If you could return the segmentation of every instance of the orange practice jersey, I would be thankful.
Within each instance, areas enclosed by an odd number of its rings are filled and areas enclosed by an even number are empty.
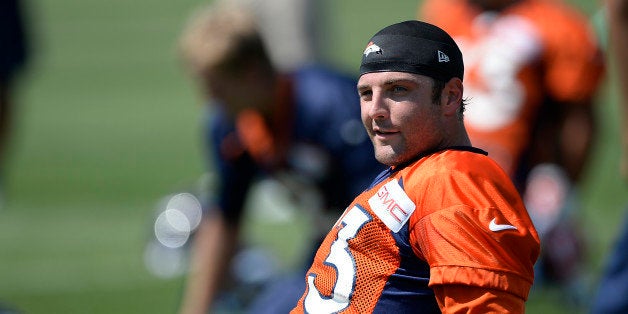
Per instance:
[[[428,154],[404,167],[392,168],[380,175],[371,187],[356,197],[330,231],[320,247],[306,276],[307,289],[291,313],[435,313],[468,308],[478,313],[495,312],[522,312],[533,280],[533,267],[540,249],[538,236],[517,191],[504,171],[482,151],[472,148],[456,148]]]
[[[525,0],[512,5],[499,14],[479,11],[465,0],[426,0],[419,11],[419,18],[443,28],[455,39],[463,54],[465,67],[465,97],[470,100],[465,112],[465,123],[473,145],[486,150],[512,177],[530,140],[533,126],[541,105],[549,99],[559,102],[578,103],[592,97],[601,80],[604,68],[601,52],[597,46],[594,34],[583,16],[558,1],[546,0]]]

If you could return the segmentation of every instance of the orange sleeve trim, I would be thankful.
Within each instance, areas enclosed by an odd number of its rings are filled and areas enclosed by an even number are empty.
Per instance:
[[[524,300],[527,300],[529,292],[532,282],[516,274],[495,270],[489,270],[471,267],[449,266],[433,266],[430,271],[430,279],[429,286],[432,287],[439,285],[456,285],[473,286],[503,291],[514,295]]]

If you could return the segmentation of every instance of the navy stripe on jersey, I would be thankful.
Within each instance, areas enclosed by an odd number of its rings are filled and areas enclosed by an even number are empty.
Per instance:
[[[432,289],[428,287],[430,272],[430,267],[426,262],[418,258],[414,252],[409,242],[409,233],[408,226],[406,223],[398,233],[390,232],[395,241],[399,251],[400,265],[396,272],[390,276],[374,309],[374,313],[407,313],[409,309],[413,313],[441,313],[436,300]],[[403,179],[400,182],[403,189]]]

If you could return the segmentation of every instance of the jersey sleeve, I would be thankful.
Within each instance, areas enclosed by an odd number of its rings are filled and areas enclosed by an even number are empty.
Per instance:
[[[530,226],[528,222],[503,213],[497,208],[476,209],[464,206],[458,206],[438,211],[422,219],[415,228],[419,245],[430,267],[430,286],[463,285],[507,292],[523,300],[527,299],[528,292],[533,282],[532,268],[538,253],[538,243],[529,231]]]
[[[430,265],[430,278],[429,285],[436,293],[440,304],[462,303],[461,306],[478,307],[486,306],[486,302],[469,300],[464,293],[472,294],[492,302],[489,294],[498,295],[505,294],[513,297],[522,303],[526,300],[534,279],[533,268],[540,250],[539,238],[516,190],[506,175],[492,162],[477,160],[468,163],[467,168],[462,171],[444,169],[430,175],[426,181],[411,188],[422,191],[419,215],[410,217],[410,241],[416,254]],[[466,292],[457,289],[462,286]]]

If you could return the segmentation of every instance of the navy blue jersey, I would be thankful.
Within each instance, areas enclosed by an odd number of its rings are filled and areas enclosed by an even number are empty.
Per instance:
[[[285,76],[291,89],[281,97],[286,104],[281,108],[282,117],[279,122],[284,128],[281,135],[285,137],[284,146],[280,150],[283,162],[277,167],[267,167],[250,152],[245,149],[226,149],[237,142],[236,122],[228,118],[218,105],[209,122],[207,132],[210,151],[214,154],[212,160],[219,175],[219,184],[217,204],[229,222],[237,222],[242,213],[245,197],[255,177],[259,175],[271,175],[277,171],[289,171],[314,184],[323,196],[326,208],[343,209],[355,196],[368,187],[370,180],[385,168],[375,160],[372,145],[361,123],[359,98],[356,89],[356,80],[325,68],[310,66]]]

